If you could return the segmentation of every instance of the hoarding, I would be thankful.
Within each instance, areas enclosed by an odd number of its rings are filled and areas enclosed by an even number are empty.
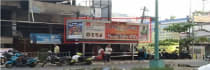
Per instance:
[[[61,44],[61,35],[55,34],[49,34],[35,33],[31,33],[30,36],[31,43],[42,44]]]
[[[105,39],[105,24],[102,22],[86,22],[84,29],[84,38],[87,39]]]
[[[152,42],[151,36],[152,38],[151,31],[152,31],[151,26],[151,18],[144,18],[150,20],[149,24],[144,24],[129,22],[123,22],[107,21],[102,19],[109,19],[107,18],[100,18],[82,17],[66,17],[68,18],[64,18],[64,43],[148,43]],[[75,35],[75,36],[71,38],[72,35],[71,32],[70,28],[72,28],[73,23],[78,23],[74,25],[76,26],[80,29],[79,32],[81,34],[72,34]],[[143,19],[141,18],[111,18],[114,19]],[[77,24],[80,23],[82,24]],[[77,36],[78,35],[80,36]]]
[[[67,21],[67,28],[66,26],[67,30],[67,34],[66,32],[67,36],[67,39],[80,39],[84,37],[82,37],[82,33],[83,29],[82,31],[83,24],[84,22],[77,20],[73,20],[71,21]]]
[[[105,30],[106,34],[106,39],[111,40],[138,40],[139,38],[139,26],[137,25],[130,25],[123,23],[109,23],[111,24],[106,24],[106,32]]]

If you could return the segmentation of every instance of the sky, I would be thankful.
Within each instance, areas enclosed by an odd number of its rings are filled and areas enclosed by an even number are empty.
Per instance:
[[[112,0],[112,12],[115,13],[126,14],[130,17],[138,17],[142,15],[143,8],[145,5],[148,11],[145,14],[148,16],[155,16],[155,0]],[[190,0],[159,0],[159,15],[160,19],[166,19],[171,17],[169,16],[176,16],[176,18],[185,18],[188,14],[189,16],[190,10]],[[198,11],[202,11],[203,7],[203,1],[201,0],[191,0],[191,10],[192,12],[197,10]],[[210,0],[206,0],[205,3],[205,11],[210,11]]]

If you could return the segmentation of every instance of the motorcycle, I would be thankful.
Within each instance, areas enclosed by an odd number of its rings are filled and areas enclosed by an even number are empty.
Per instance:
[[[71,60],[69,64],[72,65],[91,65],[94,58],[95,57],[89,57],[81,56],[80,52],[79,54],[78,52],[77,55],[74,55]]]
[[[38,59],[36,58],[28,57],[24,55],[19,53],[15,53],[15,55],[11,56],[10,60],[8,60],[5,64],[6,68],[10,68],[14,66],[24,66],[35,67],[37,65],[38,61]]]
[[[3,65],[7,62],[6,61],[10,60],[11,56],[13,55],[11,51],[9,50],[8,52],[4,52],[0,58],[1,59],[0,62],[1,60],[0,64]]]
[[[48,55],[46,59],[46,61],[45,59],[42,65],[43,68],[47,63],[56,64],[58,66],[62,66],[63,64],[67,64],[65,62],[69,59],[66,57],[59,57],[54,54],[50,54],[52,55]]]

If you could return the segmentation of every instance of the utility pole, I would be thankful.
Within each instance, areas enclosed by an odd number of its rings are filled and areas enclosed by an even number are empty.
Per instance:
[[[158,16],[159,18],[158,13],[158,0],[156,0],[156,4],[154,5],[156,5],[155,10],[155,58],[154,56],[155,60],[159,60],[159,23]]]
[[[155,52],[154,60],[150,61],[150,68],[161,68],[165,67],[164,62],[159,59],[159,26],[158,13],[158,0],[155,0],[155,50],[154,48]]]
[[[145,16],[145,12],[148,11],[145,6],[144,6],[142,14],[141,24],[143,24]]]
[[[202,0],[203,3],[202,6],[203,4],[202,11],[205,12],[205,1],[207,0]]]

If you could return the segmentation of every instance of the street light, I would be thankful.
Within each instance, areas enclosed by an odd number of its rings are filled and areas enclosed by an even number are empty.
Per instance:
[[[150,68],[163,68],[164,66],[164,62],[160,60],[159,59],[159,27],[158,14],[158,0],[155,0],[155,50],[154,48],[155,52],[154,60],[150,61]]]

